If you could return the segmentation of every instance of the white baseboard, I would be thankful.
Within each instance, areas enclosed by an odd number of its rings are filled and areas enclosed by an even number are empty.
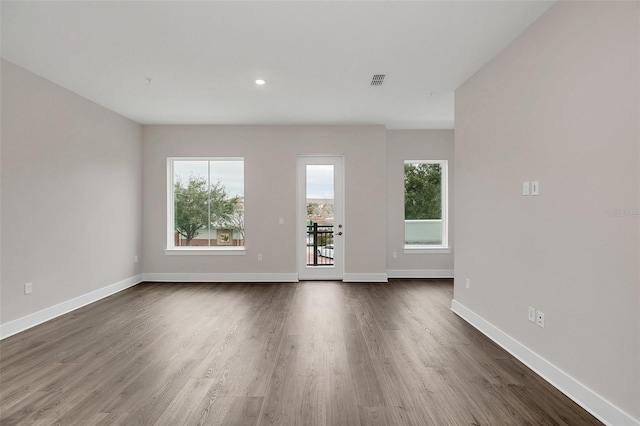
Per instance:
[[[409,278],[416,279],[423,278],[421,279],[440,278],[454,278],[454,269],[424,269],[422,270],[387,270],[387,274],[389,278]]]
[[[159,282],[266,282],[298,282],[298,273],[145,273],[143,275],[144,281]]]
[[[142,275],[137,275],[83,295],[33,313],[0,325],[0,340],[33,327],[106,297],[133,286],[142,282]]]
[[[155,282],[263,282],[267,283],[272,282],[298,282],[299,278],[297,273],[146,273],[142,275],[144,281]],[[342,281],[347,282],[387,282],[387,274],[383,273],[345,273]]]
[[[547,381],[605,424],[615,426],[640,426],[640,421],[632,417],[554,365],[481,317],[457,301],[453,299],[451,310],[488,337]]]
[[[388,282],[388,278],[386,273],[344,273],[343,282]]]

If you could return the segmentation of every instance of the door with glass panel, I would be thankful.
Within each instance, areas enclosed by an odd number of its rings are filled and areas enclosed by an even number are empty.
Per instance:
[[[343,166],[344,160],[342,156],[299,156],[297,184],[298,188],[297,227],[298,272],[300,280],[342,280],[344,273],[344,241],[345,237],[344,214],[344,187]]]

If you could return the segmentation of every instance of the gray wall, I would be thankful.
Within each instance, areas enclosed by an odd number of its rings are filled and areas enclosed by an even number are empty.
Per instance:
[[[455,300],[631,415],[640,420],[639,218],[633,214],[620,217],[607,216],[606,211],[615,209],[636,211],[639,207],[639,2],[559,2],[456,92],[456,211],[455,216],[456,238]],[[547,314],[544,330],[527,321],[527,306],[534,306]],[[524,180],[540,180],[540,197],[521,196],[521,185]],[[465,289],[465,278],[471,278],[471,289]]]
[[[144,126],[143,131],[144,214],[143,237],[144,271],[151,274],[168,273],[296,273],[296,171],[298,154],[345,155],[345,273],[350,274],[386,274],[386,134],[384,126]],[[166,159],[173,156],[217,156],[245,157],[245,204],[246,256],[165,256],[166,236]],[[257,261],[257,253],[263,253],[263,261]],[[279,216],[285,219],[283,226],[278,224]]]
[[[388,130],[387,135],[387,184],[388,188],[387,209],[388,220],[387,225],[387,239],[388,243],[387,262],[390,275],[403,277],[418,276],[451,276],[454,266],[453,244],[454,240],[454,229],[453,225],[454,203],[453,193],[455,172],[454,155],[454,130]],[[449,244],[451,248],[450,253],[408,254],[403,254],[404,238],[404,160],[448,160],[449,178]],[[397,254],[397,258],[391,257],[394,250]]]
[[[2,191],[1,220],[2,237],[1,244],[1,311],[0,322],[5,323],[140,274],[140,263],[134,264],[134,256],[141,253],[141,127],[128,120],[2,59],[1,187]],[[24,296],[25,282],[33,282],[33,294]]]

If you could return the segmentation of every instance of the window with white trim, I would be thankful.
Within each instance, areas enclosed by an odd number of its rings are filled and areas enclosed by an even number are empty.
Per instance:
[[[245,237],[244,222],[244,158],[167,158],[168,191],[167,250],[191,252],[200,251],[231,251],[244,250]]]
[[[404,165],[404,227],[405,233],[404,242],[406,250],[419,250],[448,249],[448,209],[447,176],[448,162],[444,160],[405,160]]]

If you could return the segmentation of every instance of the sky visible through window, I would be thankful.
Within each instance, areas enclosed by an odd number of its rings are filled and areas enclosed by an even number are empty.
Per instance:
[[[333,183],[334,179],[334,165],[307,165],[306,188],[306,195],[307,199],[334,199],[334,187]]]
[[[226,160],[219,160],[206,161],[198,160],[176,160],[174,163],[174,178],[176,182],[181,181],[184,185],[189,181],[190,175],[207,179],[208,167],[208,163],[210,163],[210,181],[212,184],[220,181],[224,186],[227,193],[231,198],[235,196],[244,197],[244,160]]]

